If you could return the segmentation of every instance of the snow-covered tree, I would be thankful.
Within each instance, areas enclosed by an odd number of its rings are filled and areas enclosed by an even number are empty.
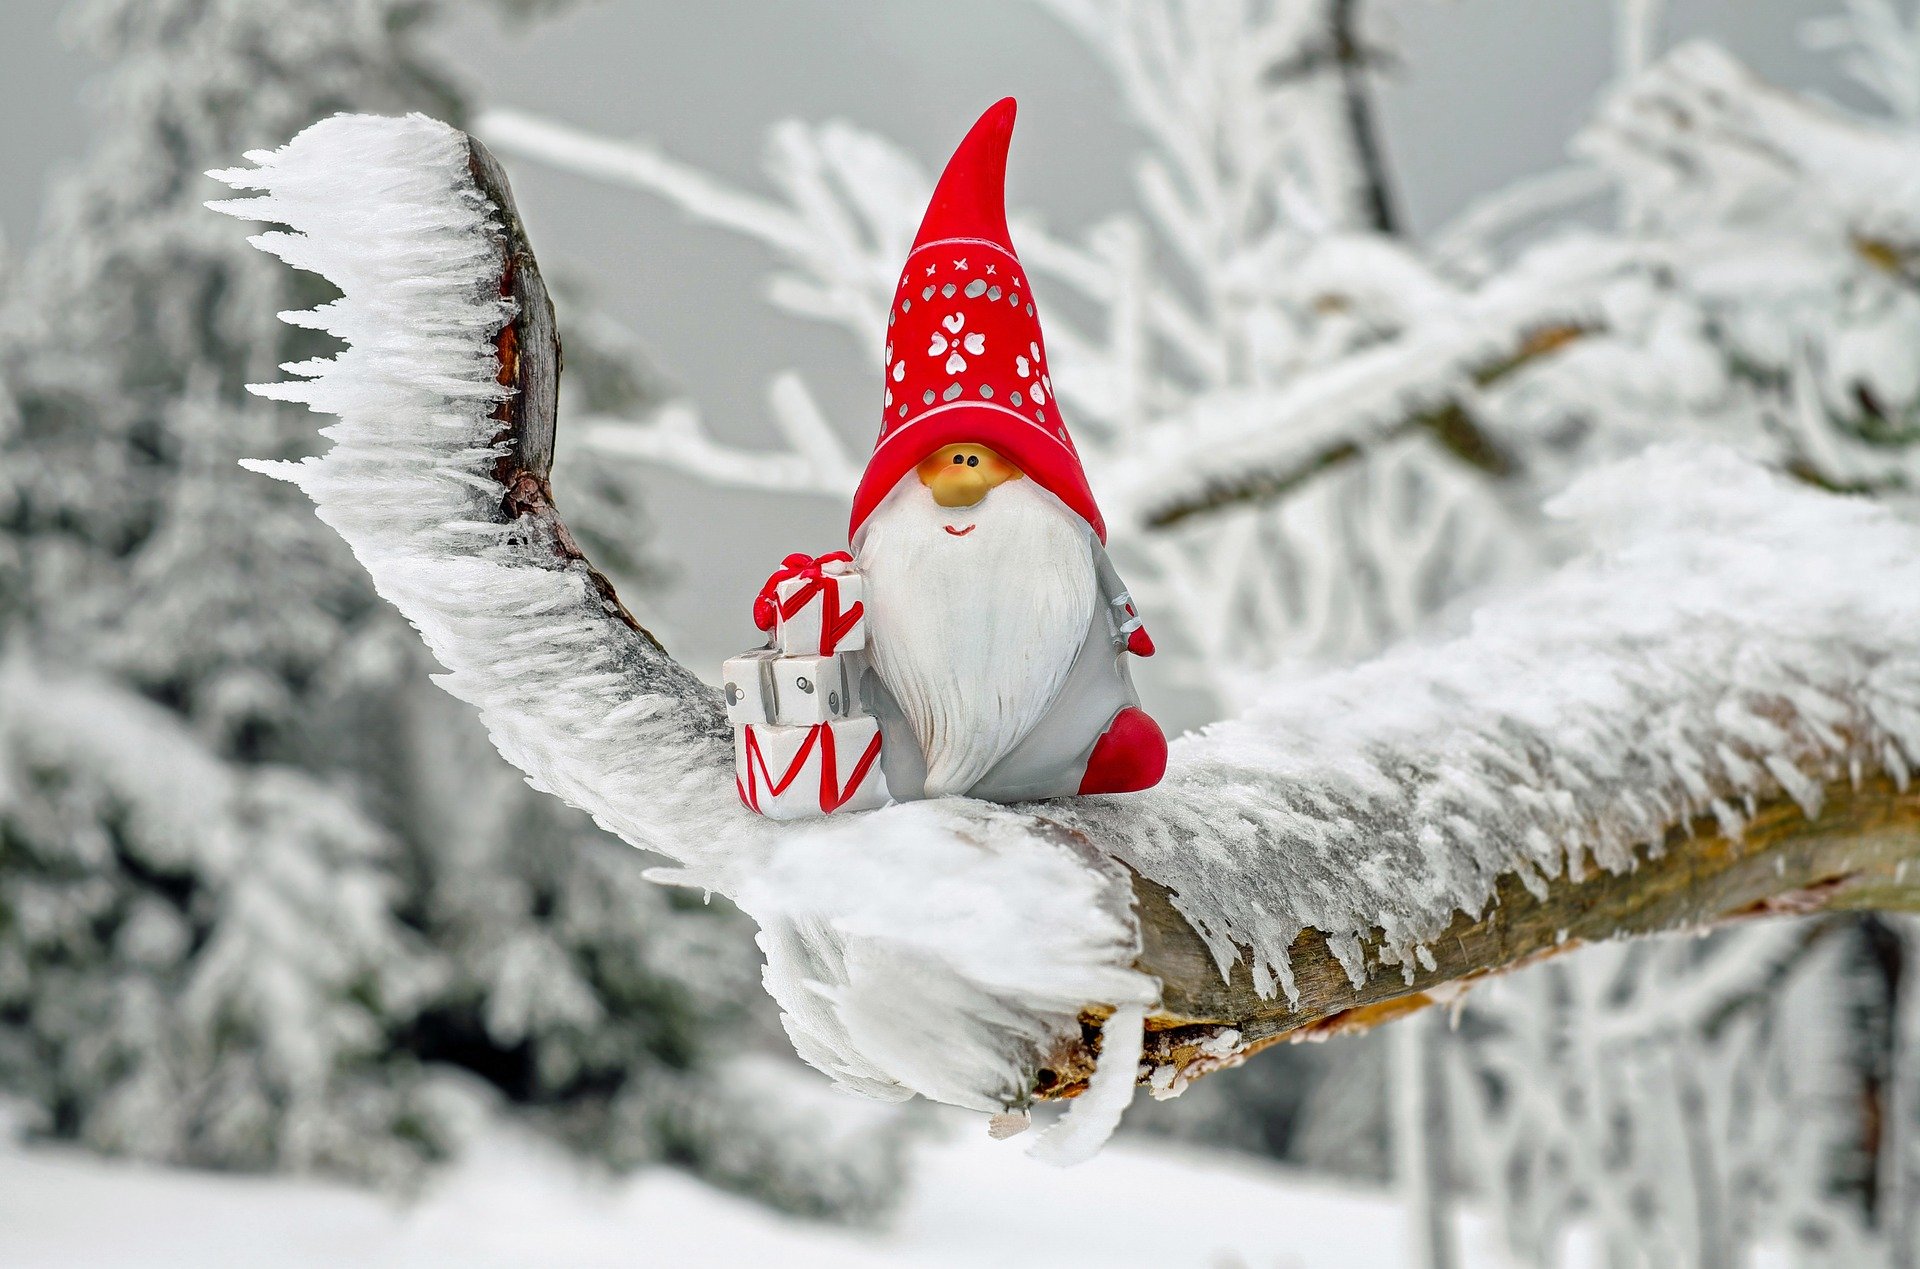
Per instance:
[[[1108,69],[1141,135],[1138,205],[1069,240],[1028,217],[1015,233],[1039,286],[1072,298],[1052,340],[1063,396],[1138,594],[1177,633],[1175,674],[1230,701],[1248,696],[1250,675],[1372,652],[1399,635],[1442,628],[1488,583],[1516,584],[1563,558],[1571,542],[1541,507],[1588,470],[1676,436],[1728,444],[1807,483],[1907,503],[1920,436],[1920,297],[1915,288],[1914,19],[1886,0],[1858,0],[1811,30],[1886,107],[1885,118],[1858,117],[1764,84],[1709,44],[1659,52],[1659,4],[1620,3],[1620,78],[1577,143],[1574,165],[1496,192],[1420,244],[1394,233],[1391,187],[1367,122],[1368,11],[1314,0],[1040,0]],[[1742,1066],[1727,1094],[1745,1115],[1792,1106],[1769,1149],[1743,1147],[1721,1109],[1676,1118],[1672,1088],[1617,1100],[1610,1123],[1648,1140],[1593,1157],[1558,1189],[1508,1184],[1537,1163],[1483,1148],[1459,1161],[1466,1182],[1506,1204],[1517,1240],[1539,1251],[1577,1210],[1624,1246],[1651,1238],[1685,1256],[1784,1231],[1814,1247],[1863,1211],[1882,1222],[1858,1236],[1889,1247],[1888,1202],[1835,1206],[1835,1193],[1876,1194],[1907,1172],[1905,1132],[1869,1131],[1836,1100],[1813,1106],[1768,1076],[1784,1051],[1769,1038],[1835,1026],[1834,1084],[1868,1093],[1886,1057],[1856,1025],[1817,1006],[1862,992],[1858,956],[1799,953],[1784,961],[1780,989],[1747,1000],[1723,970],[1755,960],[1757,942],[1731,940],[1695,955],[1636,953],[1675,992],[1707,1002],[1651,1024],[1668,1062]],[[772,134],[771,196],[730,187],[659,150],[513,112],[494,112],[477,126],[502,149],[643,190],[772,249],[782,263],[771,298],[794,315],[844,328],[862,359],[882,347],[881,314],[928,185],[921,164],[881,138],[841,124],[782,123]],[[844,497],[858,466],[798,374],[769,385],[783,451],[736,450],[709,437],[692,402],[670,403],[644,418],[587,420],[585,444],[727,484]],[[1499,1015],[1494,1007],[1457,1047],[1506,1100],[1461,1109],[1491,1126],[1515,1104],[1545,1114],[1613,1053],[1596,1033],[1577,1032],[1580,1063],[1520,1063],[1518,1055],[1562,1043],[1564,1014],[1546,1008]],[[1620,967],[1596,954],[1555,968],[1569,1002],[1619,991]],[[1534,1150],[1582,1121],[1538,1117],[1479,1138]],[[1771,1222],[1736,1216],[1725,1185],[1772,1193]],[[1693,1154],[1652,1148],[1651,1135],[1683,1122]],[[1729,1010],[1746,1020],[1731,1031],[1701,1021]],[[1847,1182],[1865,1154],[1869,1179]]]
[[[791,827],[740,808],[729,775],[732,746],[718,694],[669,657],[582,553],[551,496],[558,357],[549,308],[494,159],[459,131],[431,120],[328,119],[221,179],[261,195],[216,206],[280,226],[257,245],[340,286],[339,302],[289,319],[329,330],[347,346],[260,390],[334,416],[330,450],[300,464],[253,464],[302,488],[449,671],[441,682],[480,712],[497,746],[534,780],[631,842],[675,861],[660,879],[731,895],[760,926],[766,982],[798,1052],[847,1089],[890,1100],[916,1094],[997,1114],[1006,1130],[1036,1101],[1079,1095],[1033,1150],[1059,1163],[1081,1158],[1113,1129],[1137,1085],[1169,1094],[1278,1040],[1350,1033],[1462,994],[1484,976],[1603,941],[1781,916],[1912,905],[1920,800],[1907,783],[1920,749],[1920,528],[1882,503],[1835,495],[1726,446],[1664,445],[1586,473],[1546,508],[1569,559],[1483,608],[1459,634],[1411,642],[1351,669],[1275,681],[1238,716],[1176,743],[1165,782],[1141,795],[1007,807],[949,798]],[[1602,1118],[1601,1157],[1701,1171],[1684,1193],[1641,1190],[1615,1206],[1667,1245],[1735,1256],[1746,1237],[1718,1181],[1763,1186],[1778,1213],[1815,1210],[1833,1218],[1781,1231],[1809,1256],[1856,1232],[1863,1254],[1894,1251],[1901,1227],[1851,1219],[1818,1165],[1833,1119],[1756,1100],[1756,1091],[1794,1090],[1762,1045],[1729,1047],[1726,1086],[1694,1108],[1686,1079],[1639,1097],[1633,1077]],[[1724,1023],[1717,1001],[1749,998],[1779,947],[1759,937],[1730,956],[1651,956],[1573,973],[1651,974],[1678,1022]],[[1550,1072],[1527,1060],[1492,1068],[1495,1110],[1537,1087],[1593,1102],[1625,1071],[1664,1069],[1626,1026]],[[1394,1154],[1413,1191],[1437,1201],[1433,1062],[1426,1027],[1404,1030]],[[1512,1186],[1499,1153],[1487,1190],[1524,1216],[1534,1192],[1565,1213],[1600,1211],[1612,1239],[1629,1233],[1589,1191],[1619,1179],[1609,1167],[1573,1167],[1576,1188]],[[1876,1200],[1882,1213],[1911,1207],[1904,1166]],[[1694,1148],[1676,1165],[1658,1143],[1679,1133]]]
[[[94,149],[53,194],[45,236],[7,292],[0,476],[0,637],[8,656],[0,718],[0,1084],[39,1105],[44,1130],[116,1151],[200,1164],[396,1173],[451,1147],[455,1104],[480,1089],[602,1160],[680,1162],[795,1209],[867,1212],[894,1186],[893,1129],[831,1130],[789,1105],[776,1076],[735,1077],[777,1036],[757,1002],[754,958],[738,915],[642,883],[645,861],[530,789],[490,751],[470,719],[426,685],[427,660],[342,547],[297,498],[240,470],[243,454],[300,455],[312,445],[301,415],[243,390],[321,345],[272,314],[326,298],[316,280],[288,276],[206,214],[204,170],[340,109],[424,110],[459,119],[464,105],[421,37],[443,5],[391,0],[86,0],[73,11],[74,28],[106,62]],[[600,474],[580,483],[583,538],[644,564],[627,491]]]

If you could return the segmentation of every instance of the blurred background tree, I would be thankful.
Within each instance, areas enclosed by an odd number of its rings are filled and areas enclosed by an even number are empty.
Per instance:
[[[517,169],[546,165],[641,193],[742,237],[734,256],[778,263],[773,306],[846,340],[766,386],[778,449],[752,450],[711,402],[736,384],[673,391],[645,358],[683,313],[625,330],[590,288],[558,287],[570,360],[560,489],[572,524],[644,605],[671,581],[641,515],[641,470],[818,501],[836,522],[870,424],[837,385],[872,383],[880,314],[939,156],[842,123],[779,125],[764,185],[569,121],[471,109],[489,89],[440,30],[566,7],[524,0],[91,0],[71,6],[71,29],[103,64],[87,154],[52,192],[42,235],[5,282],[0,393],[0,1087],[37,1105],[42,1132],[168,1162],[402,1175],[458,1146],[467,1107],[491,1103],[614,1165],[668,1159],[801,1211],[870,1211],[896,1179],[898,1123],[819,1093],[768,1026],[749,929],[731,913],[643,881],[644,860],[520,783],[456,706],[425,688],[425,654],[291,490],[237,469],[240,454],[298,453],[307,423],[241,389],[319,348],[271,317],[318,298],[199,206],[217,191],[199,176],[335,110],[422,110],[481,131]],[[1418,235],[1371,100],[1387,70],[1421,73],[1423,49],[1396,46],[1391,0],[1033,0],[1051,43],[1123,115],[1132,193],[1080,232],[1017,217],[1015,236],[1045,295],[1063,393],[1128,570],[1168,646],[1149,689],[1185,720],[1216,717],[1260,679],[1448,629],[1475,597],[1534,575],[1557,557],[1541,502],[1594,463],[1676,434],[1731,442],[1806,480],[1911,506],[1920,396],[1918,24],[1892,0],[1846,0],[1806,33],[1858,87],[1851,112],[1769,86],[1711,48],[1663,49],[1660,3],[1568,6],[1612,20],[1615,67],[1568,164],[1500,187]],[[1359,1176],[1440,1160],[1414,1192],[1492,1201],[1518,1247],[1543,1259],[1573,1221],[1597,1221],[1620,1261],[1712,1262],[1754,1238],[1782,1236],[1807,1260],[1867,1264],[1898,1246],[1914,1155],[1913,930],[1897,921],[1830,920],[1575,955],[1468,996],[1453,1030],[1282,1049],[1198,1086],[1141,1125]],[[1445,1091],[1439,1148],[1409,1148],[1395,1099]],[[536,228],[549,268],[603,279],[607,262],[556,255]]]
[[[1421,239],[1408,236],[1372,99],[1392,55],[1391,4],[1338,0],[1033,0],[1100,69],[1133,130],[1135,201],[1076,235],[1016,216],[1014,238],[1044,300],[1061,395],[1128,576],[1163,645],[1142,677],[1176,717],[1219,717],[1271,675],[1363,657],[1458,626],[1477,598],[1539,576],[1564,550],[1541,507],[1584,470],[1675,436],[1730,444],[1815,485],[1872,495],[1910,512],[1920,454],[1920,206],[1912,180],[1920,21],[1886,0],[1853,0],[1806,32],[1865,90],[1854,113],[1767,84],[1712,43],[1663,48],[1663,4],[1638,0],[1613,5],[1615,69],[1564,167],[1500,188]],[[1169,1131],[1402,1181],[1426,1205],[1468,1192],[1499,1206],[1516,1250],[1547,1261],[1575,1221],[1597,1223],[1616,1263],[1732,1263],[1758,1240],[1782,1239],[1807,1259],[1867,1263],[1906,1254],[1917,1105],[1902,1082],[1914,944],[1897,923],[1845,918],[1577,954],[1465,997],[1452,1035],[1422,1020],[1360,1059],[1348,1042],[1266,1054],[1155,1122]],[[533,112],[501,108],[478,117],[479,134],[506,153],[658,200],[773,257],[772,307],[835,331],[873,382],[892,285],[931,185],[923,161],[887,138],[846,123],[785,121],[770,130],[764,187],[719,178],[696,159]],[[833,375],[815,366],[775,375],[766,391],[776,445],[744,447],[702,417],[704,389],[633,412],[568,420],[586,448],[721,487],[844,501],[861,462],[865,415],[843,429],[823,402]]]
[[[526,784],[494,755],[472,718],[426,684],[426,653],[296,494],[237,467],[241,454],[296,455],[310,425],[243,387],[320,348],[273,317],[322,297],[257,254],[201,206],[214,191],[201,173],[341,109],[466,119],[464,98],[422,35],[456,5],[405,0],[87,0],[71,7],[72,31],[103,64],[89,154],[53,191],[41,240],[7,287],[0,476],[0,643],[8,652],[0,708],[0,1086],[39,1106],[41,1131],[144,1158],[217,1167],[320,1169],[403,1177],[458,1145],[464,1106],[497,1103],[611,1165],[669,1161],[798,1211],[871,1214],[896,1186],[899,1136],[891,1115],[828,1118],[769,1018],[748,926],[731,911],[643,881],[647,861]],[[609,474],[580,471],[563,495],[601,552],[643,589],[658,580],[630,492]],[[643,367],[593,355],[592,322],[569,325],[575,387],[609,406],[639,408],[648,393]]]

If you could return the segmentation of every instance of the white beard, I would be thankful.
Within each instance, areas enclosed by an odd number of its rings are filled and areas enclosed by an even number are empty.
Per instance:
[[[1025,736],[1053,704],[1087,635],[1098,595],[1086,524],[1051,495],[1026,478],[1003,482],[972,508],[941,508],[911,470],[863,526],[856,563],[865,578],[871,654],[876,669],[916,733],[927,765],[925,791],[929,798],[964,793]],[[945,532],[948,525],[977,527],[963,538]]]

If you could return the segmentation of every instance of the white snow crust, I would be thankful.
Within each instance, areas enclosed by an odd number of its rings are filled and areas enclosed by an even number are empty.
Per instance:
[[[1387,958],[1409,961],[1460,912],[1481,913],[1500,874],[1513,872],[1536,889],[1560,873],[1628,869],[1677,825],[1706,813],[1737,834],[1754,800],[1783,790],[1813,814],[1824,782],[1883,771],[1904,785],[1920,757],[1920,530],[1880,504],[1811,490],[1719,448],[1659,447],[1580,481],[1550,509],[1590,544],[1589,552],[1533,588],[1479,610],[1463,637],[1398,650],[1360,667],[1275,686],[1239,717],[1174,743],[1167,781],[1146,795],[1057,805],[1048,811],[1176,893],[1176,904],[1228,968],[1245,948],[1261,991],[1292,990],[1286,949],[1303,926],[1321,929],[1357,985],[1365,937],[1378,926]]]
[[[1411,963],[1459,912],[1480,913],[1503,872],[1537,886],[1562,873],[1626,869],[1689,817],[1708,812],[1736,833],[1754,800],[1784,789],[1811,812],[1825,780],[1885,771],[1904,783],[1920,752],[1920,531],[1871,503],[1810,491],[1720,448],[1664,447],[1583,480],[1553,508],[1589,552],[1532,590],[1487,607],[1459,639],[1404,649],[1358,668],[1271,687],[1237,718],[1175,743],[1167,782],[1151,793],[1014,810],[948,799],[799,827],[773,827],[737,805],[717,696],[605,610],[581,569],[500,522],[490,412],[499,395],[488,339],[502,322],[492,215],[467,176],[465,138],[432,120],[340,116],[221,179],[269,194],[220,208],[293,228],[254,239],[262,248],[335,281],[344,298],[288,320],[329,330],[349,343],[339,356],[287,368],[303,380],[263,390],[337,416],[324,457],[264,469],[300,484],[446,666],[445,687],[480,711],[500,749],[540,787],[590,811],[610,831],[676,862],[660,878],[729,895],[761,923],[767,982],[801,1055],[846,1086],[875,1096],[923,1095],[989,1111],[1020,1102],[1034,1067],[1092,1003],[1116,1009],[1078,1126],[1045,1153],[1083,1155],[1124,1107],[1155,983],[1131,967],[1138,945],[1123,862],[1165,886],[1226,969],[1246,955],[1262,992],[1292,991],[1286,951],[1302,927],[1320,928],[1357,983],[1374,930],[1385,958]]]
[[[478,1269],[778,1266],[782,1269],[1004,1269],[1008,1266],[1102,1264],[1214,1269],[1233,1264],[1328,1269],[1405,1264],[1412,1227],[1404,1208],[1386,1191],[1323,1179],[1249,1158],[1146,1139],[1119,1142],[1086,1167],[1064,1172],[1030,1163],[1014,1145],[974,1131],[938,1132],[915,1144],[901,1205],[878,1229],[828,1225],[778,1213],[664,1167],[615,1178],[583,1167],[546,1141],[491,1118],[481,1121],[458,1159],[437,1171],[429,1189],[409,1201],[327,1180],[166,1169],[105,1159],[68,1148],[13,1142],[0,1105],[0,1215],[9,1269],[108,1269]],[[1474,1210],[1459,1217],[1462,1265],[1505,1266],[1496,1223]]]
[[[285,320],[334,333],[348,345],[338,356],[283,367],[297,380],[255,389],[333,415],[326,454],[295,464],[254,464],[301,487],[447,669],[440,684],[479,711],[498,748],[540,788],[584,809],[623,839],[675,861],[659,877],[732,896],[762,924],[767,979],[800,1054],[847,1086],[875,1096],[926,1096],[994,1112],[1024,1098],[1038,1054],[1077,1031],[1085,1004],[1145,1005],[1158,989],[1130,966],[1137,947],[1123,870],[1065,838],[1039,840],[1011,813],[956,812],[954,803],[899,808],[806,831],[781,831],[740,806],[732,787],[730,736],[715,693],[608,612],[581,567],[504,520],[492,471],[500,389],[490,339],[509,317],[499,300],[498,220],[469,177],[466,137],[417,114],[404,119],[341,115],[314,125],[281,150],[248,154],[255,166],[215,174],[232,186],[266,196],[214,204],[218,210],[291,228],[255,236],[254,245],[336,284],[343,297]]]

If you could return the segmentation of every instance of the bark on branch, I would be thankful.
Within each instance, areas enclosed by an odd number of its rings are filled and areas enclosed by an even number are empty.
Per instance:
[[[1171,1067],[1179,1083],[1237,1063],[1269,1044],[1360,1032],[1430,1005],[1451,1002],[1480,979],[1591,943],[1622,938],[1702,930],[1736,920],[1840,911],[1920,911],[1920,790],[1877,779],[1828,787],[1820,814],[1811,818],[1785,797],[1760,809],[1738,840],[1720,833],[1710,817],[1670,833],[1662,851],[1626,873],[1598,872],[1578,880],[1562,875],[1537,896],[1511,874],[1499,880],[1495,902],[1478,918],[1463,913],[1432,947],[1432,968],[1386,963],[1370,947],[1364,981],[1355,985],[1317,930],[1301,930],[1291,951],[1299,1001],[1259,996],[1243,961],[1223,980],[1207,947],[1171,903],[1167,890],[1141,877],[1134,882],[1144,946],[1138,964],[1163,984],[1162,1007],[1149,1018],[1144,1058],[1150,1066]],[[1056,1056],[1054,1065],[1041,1072],[1037,1093],[1045,1098],[1077,1095],[1091,1071],[1095,1052],[1086,1042]],[[1088,1015],[1087,1035],[1094,1035],[1097,1016]]]
[[[1300,929],[1289,956],[1295,999],[1257,991],[1245,954],[1223,978],[1214,952],[1179,912],[1167,888],[1138,874],[1133,882],[1142,947],[1136,966],[1162,983],[1161,1003],[1148,1022],[1144,1067],[1161,1089],[1238,1062],[1269,1043],[1359,1031],[1433,1003],[1450,1001],[1478,980],[1591,941],[1691,930],[1759,916],[1870,909],[1920,911],[1920,795],[1883,776],[1827,784],[1816,816],[1784,797],[1755,809],[1737,839],[1706,817],[1668,833],[1660,850],[1640,854],[1632,868],[1560,875],[1529,888],[1516,873],[1501,876],[1480,915],[1459,914],[1416,964],[1387,955],[1383,937],[1368,941],[1357,983],[1319,929]],[[508,265],[501,290],[515,301],[518,314],[498,338],[502,378],[516,393],[497,410],[499,505],[508,524],[522,526],[569,568],[588,567],[555,508],[547,478],[553,450],[559,349],[550,306],[499,168],[478,142],[472,142],[472,173],[477,184],[503,211]],[[1083,1012],[1081,1033],[1038,1061],[1032,1092],[1042,1098],[1075,1096],[1093,1073],[1102,1011]],[[688,678],[671,692],[680,708],[702,715],[702,731],[725,731],[714,696]],[[1063,823],[1050,823],[1042,806],[1033,832],[1059,831],[1102,846],[1099,813],[1056,812]],[[605,577],[591,573],[608,617],[639,631]],[[1284,830],[1262,824],[1254,849],[1289,850]],[[650,658],[684,676],[647,635]],[[724,762],[726,749],[718,743],[706,747],[714,762]]]

